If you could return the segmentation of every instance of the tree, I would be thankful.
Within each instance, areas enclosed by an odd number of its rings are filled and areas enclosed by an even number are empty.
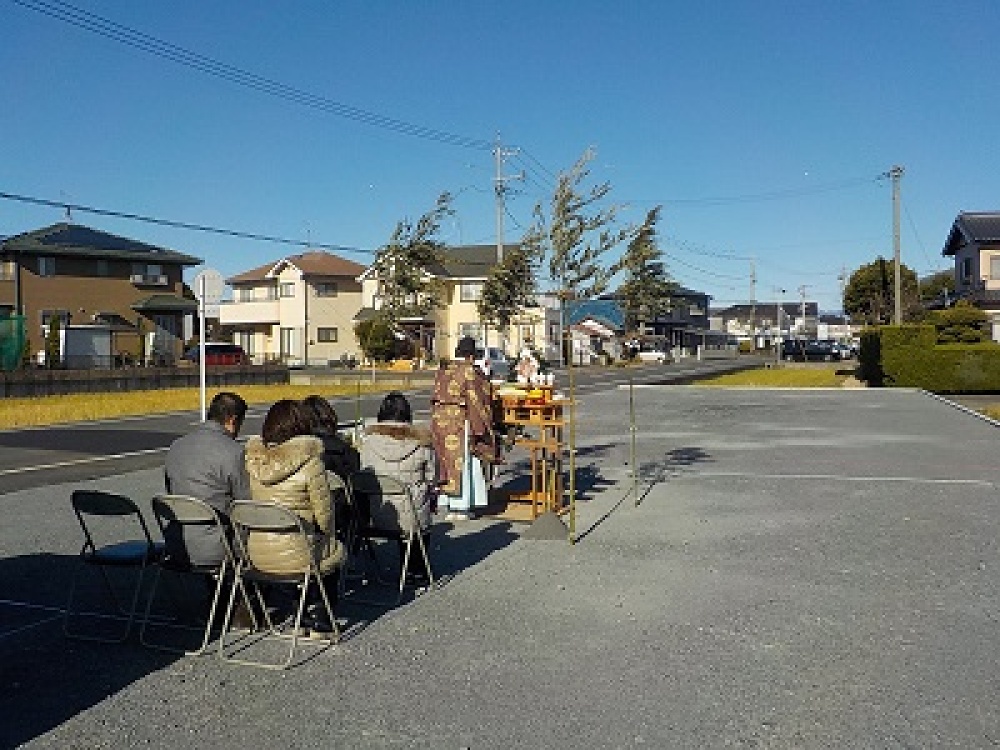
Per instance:
[[[986,313],[970,304],[967,300],[960,300],[952,307],[947,309],[931,311],[930,320],[936,327],[938,343],[977,343],[991,340],[989,320]]]
[[[61,351],[60,333],[61,327],[61,318],[57,315],[52,315],[48,321],[48,329],[45,341],[44,349],[45,353],[45,367],[49,369],[59,368]]]
[[[394,331],[401,319],[408,317],[423,317],[443,305],[445,287],[442,280],[431,277],[426,271],[429,266],[442,262],[440,250],[443,245],[437,238],[442,220],[452,213],[450,193],[445,192],[440,195],[434,208],[423,215],[415,224],[406,218],[398,222],[389,242],[377,252],[373,266],[378,280],[379,315]]]
[[[892,322],[894,303],[894,263],[879,256],[874,262],[860,267],[852,273],[844,292],[843,306],[846,314],[850,316],[852,322],[869,325],[886,324]],[[916,273],[901,263],[900,270],[902,292],[901,303],[903,322],[918,321],[923,316],[923,309],[920,303]]]
[[[613,229],[617,211],[615,205],[600,207],[611,190],[610,183],[605,182],[587,189],[582,187],[590,174],[588,165],[595,155],[593,149],[587,149],[572,167],[558,176],[548,215],[544,211],[541,203],[535,205],[533,222],[522,241],[531,256],[540,259],[548,258],[549,275],[559,299],[561,320],[565,321],[565,308],[568,300],[593,298],[603,292],[618,269],[617,265],[606,266],[601,263],[602,257],[630,234],[628,229]],[[565,328],[562,353],[565,357]]]
[[[657,206],[648,212],[645,221],[634,233],[618,266],[626,273],[626,277],[618,289],[618,295],[624,308],[626,332],[640,331],[645,323],[654,319],[671,305],[670,297],[677,285],[670,279],[662,261],[662,253],[657,244],[657,227],[662,207]]]
[[[942,300],[947,307],[947,299],[954,298],[955,286],[954,272],[950,270],[943,270],[919,280],[919,289],[921,302],[928,303]]]
[[[375,317],[368,320],[360,321],[355,325],[354,330],[363,353],[369,361],[385,361],[394,357],[396,339],[391,328],[384,318]]]
[[[492,268],[483,287],[482,296],[476,306],[483,321],[506,332],[514,317],[527,308],[537,304],[535,297],[536,292],[535,261],[530,248],[523,245],[506,248],[502,262]]]

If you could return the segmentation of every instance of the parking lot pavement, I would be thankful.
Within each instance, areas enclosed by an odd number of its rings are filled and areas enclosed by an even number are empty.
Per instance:
[[[65,642],[54,621],[25,629],[0,608],[0,715],[18,717],[0,731],[0,745],[103,747],[249,746],[265,737],[272,746],[439,747],[986,747],[1000,739],[995,679],[999,576],[996,426],[938,399],[913,391],[839,390],[822,391],[730,390],[677,386],[635,388],[638,507],[632,489],[628,391],[617,390],[581,401],[577,414],[578,542],[514,540],[519,530],[484,520],[441,532],[436,553],[446,557],[451,543],[462,549],[446,585],[376,619],[338,646],[282,675],[226,665],[211,657],[164,659],[136,646],[91,646]],[[40,604],[59,600],[59,583],[41,572],[64,569],[77,541],[67,509],[68,486],[6,495],[0,539],[0,581],[8,595]],[[150,472],[100,480],[101,486],[142,494],[157,478]],[[346,602],[340,611],[358,617]]]

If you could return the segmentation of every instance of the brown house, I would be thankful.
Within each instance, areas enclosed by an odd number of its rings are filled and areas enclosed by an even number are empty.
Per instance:
[[[62,223],[0,240],[0,314],[24,314],[28,349],[32,355],[43,350],[50,320],[59,317],[61,326],[111,331],[114,353],[137,357],[143,353],[148,360],[169,362],[179,356],[182,345],[184,315],[196,312],[197,302],[183,296],[183,269],[203,263],[201,259],[75,224]]]

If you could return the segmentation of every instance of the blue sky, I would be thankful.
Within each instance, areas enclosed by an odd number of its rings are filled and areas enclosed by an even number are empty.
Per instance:
[[[902,262],[923,274],[949,266],[939,253],[958,211],[1000,209],[999,82],[991,52],[1000,23],[1000,2],[906,0],[637,2],[423,0],[300,0],[292,3],[234,0],[149,3],[126,0],[74,0],[75,7],[199,54],[341,105],[467,139],[519,149],[506,163],[507,174],[527,173],[507,203],[506,238],[520,239],[537,200],[547,201],[555,174],[569,167],[588,146],[596,148],[592,181],[610,181],[624,218],[639,223],[649,207],[662,202],[661,245],[674,279],[715,296],[715,305],[749,301],[752,257],[758,301],[805,297],[827,311],[840,309],[840,274],[892,253],[891,183],[878,177],[895,164],[903,165],[901,230]],[[252,233],[357,248],[340,254],[365,264],[403,217],[417,218],[446,190],[456,194],[456,214],[441,234],[450,243],[494,243],[493,158],[489,150],[397,133],[250,89],[86,31],[10,0],[0,1],[0,191]],[[226,277],[303,249],[78,213],[74,221],[202,257]],[[34,229],[63,219],[61,210],[0,199],[0,236]]]

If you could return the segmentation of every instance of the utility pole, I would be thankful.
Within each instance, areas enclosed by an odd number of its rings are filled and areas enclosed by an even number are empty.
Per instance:
[[[750,320],[749,327],[751,339],[751,351],[756,351],[756,335],[755,331],[756,303],[756,283],[755,262],[754,258],[750,258]]]
[[[807,285],[800,285],[799,289],[800,299],[800,310],[802,321],[802,326],[804,330],[808,330],[806,310],[806,293]],[[817,335],[818,333],[818,324],[817,326]]]
[[[522,180],[526,177],[524,172],[514,175],[505,176],[503,172],[504,160],[516,153],[516,149],[505,149],[502,145],[498,134],[494,149],[495,171],[494,185],[495,197],[497,257],[497,264],[502,263],[504,254],[504,229],[505,195],[508,189],[506,182],[513,180]]]
[[[901,258],[900,247],[900,182],[904,172],[904,168],[895,164],[886,174],[892,181],[893,227],[894,286],[894,313],[893,324],[899,326],[902,322]]]

